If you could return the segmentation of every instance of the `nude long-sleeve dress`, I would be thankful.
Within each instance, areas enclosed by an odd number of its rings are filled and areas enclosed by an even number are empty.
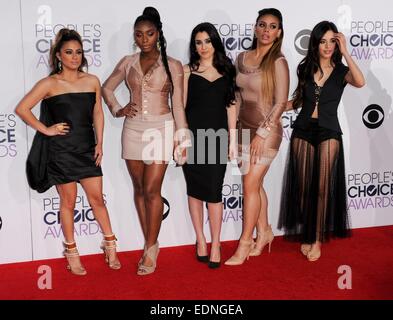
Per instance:
[[[283,129],[281,123],[281,116],[286,107],[288,99],[289,85],[289,71],[286,59],[283,56],[275,60],[275,83],[273,103],[271,104],[264,103],[262,97],[262,80],[261,69],[257,66],[249,66],[244,63],[246,51],[238,55],[235,65],[237,70],[236,83],[240,91],[241,101],[239,115],[240,132],[239,141],[239,145],[242,159],[248,161],[249,159],[249,146],[256,133],[264,139],[264,142],[262,154],[259,163],[270,164],[275,157],[279,149],[282,139]]]
[[[152,67],[144,75],[140,63],[140,52],[130,56],[125,56],[117,65],[110,76],[104,83],[102,89],[102,95],[112,114],[116,117],[116,112],[122,108],[115,95],[115,90],[123,81],[129,90],[130,96],[130,102],[136,103],[137,114],[133,117],[127,116],[124,121],[122,133],[122,159],[153,161],[171,161],[173,150],[174,130],[187,128],[183,102],[183,80],[184,76],[182,65],[178,60],[168,57],[168,63],[174,87],[172,99],[172,109],[169,105],[170,89],[170,82],[160,56]]]

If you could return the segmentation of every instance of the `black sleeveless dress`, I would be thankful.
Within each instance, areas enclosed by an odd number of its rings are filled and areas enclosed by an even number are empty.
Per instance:
[[[70,125],[70,132],[64,136],[59,135],[50,137],[44,135],[39,132],[36,133],[27,161],[27,176],[30,186],[39,192],[44,192],[54,185],[67,183],[90,177],[102,176],[102,168],[95,165],[94,153],[96,144],[93,126],[93,112],[95,104],[96,92],[80,92],[78,93],[66,93],[50,97],[42,101],[40,119],[45,125],[50,126],[57,123],[64,122]]]
[[[187,194],[200,200],[212,203],[218,203],[222,201],[222,189],[228,157],[228,124],[226,105],[226,98],[230,83],[226,77],[220,77],[214,81],[210,81],[198,75],[191,72],[188,83],[188,94],[185,112],[189,128],[193,135],[192,147],[188,151],[187,163],[182,167],[185,177],[187,188]]]

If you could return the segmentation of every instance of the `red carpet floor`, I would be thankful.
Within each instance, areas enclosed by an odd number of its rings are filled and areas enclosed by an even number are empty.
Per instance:
[[[194,246],[186,246],[161,249],[158,261],[158,266],[154,274],[143,277],[136,276],[136,265],[142,251],[123,252],[119,254],[123,267],[120,271],[109,270],[104,263],[102,255],[83,256],[83,262],[89,274],[84,277],[73,276],[65,268],[65,259],[59,259],[0,265],[0,300],[17,299],[99,299],[186,300],[190,299],[201,300],[247,300],[282,299],[393,299],[393,226],[375,228],[355,229],[352,238],[348,239],[331,241],[323,247],[321,259],[315,262],[309,262],[300,253],[298,244],[285,242],[281,237],[276,237],[272,245],[271,255],[264,251],[260,257],[252,257],[241,266],[231,267],[222,265],[219,269],[211,270],[204,264],[197,262],[195,258]],[[42,275],[37,273],[38,267],[44,264],[52,267],[52,290],[40,290],[37,285],[37,279]],[[342,265],[350,266],[352,271],[352,289],[340,290],[337,284],[339,277],[338,268]],[[225,260],[233,253],[237,242],[222,242],[222,256]]]

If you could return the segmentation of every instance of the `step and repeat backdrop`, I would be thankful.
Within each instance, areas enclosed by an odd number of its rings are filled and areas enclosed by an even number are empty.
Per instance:
[[[393,4],[386,0],[375,0],[372,5],[354,0],[311,1],[303,0],[247,1],[245,6],[241,1],[229,0],[184,2],[179,0],[153,1],[105,0],[69,1],[51,0],[0,0],[0,27],[2,34],[0,57],[1,70],[0,85],[0,264],[60,257],[62,235],[59,212],[59,197],[54,187],[42,195],[28,188],[25,173],[25,161],[35,132],[15,115],[15,106],[37,81],[48,75],[48,56],[50,47],[56,33],[63,27],[76,29],[82,36],[90,73],[97,75],[103,83],[122,56],[134,53],[133,40],[133,23],[145,6],[155,6],[161,14],[169,55],[186,63],[188,54],[188,44],[192,28],[202,21],[212,22],[217,27],[229,56],[234,60],[239,53],[249,48],[253,37],[253,29],[258,10],[267,7],[276,7],[283,13],[285,33],[283,51],[288,61],[291,74],[291,94],[296,86],[296,67],[305,54],[311,29],[321,20],[332,20],[346,36],[350,53],[365,74],[367,85],[360,89],[346,88],[339,111],[339,117],[344,133],[348,205],[352,228],[369,227],[393,224],[393,125],[392,121],[393,69]],[[117,237],[120,251],[134,250],[143,248],[143,238],[133,202],[133,189],[124,161],[120,158],[122,119],[114,119],[105,105],[104,159],[103,163],[105,199]],[[166,174],[162,190],[164,201],[163,222],[159,240],[162,247],[195,243],[195,238],[187,205],[186,189],[182,170],[171,163]],[[222,240],[238,239],[241,230],[243,193],[239,170],[229,162],[223,190],[224,213],[223,217]],[[290,125],[296,118],[296,113],[283,113],[284,137],[280,150],[264,182],[269,198],[269,219],[276,235],[281,233],[276,229],[283,173],[291,131]],[[79,186],[75,213],[75,233],[81,254],[97,254],[102,235],[83,190]],[[127,88],[123,85],[116,91],[120,101],[126,103],[128,95]],[[205,213],[205,231],[209,235],[208,219]],[[39,106],[33,110],[38,117]]]

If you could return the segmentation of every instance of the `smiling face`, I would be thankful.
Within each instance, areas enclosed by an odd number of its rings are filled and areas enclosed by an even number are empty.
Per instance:
[[[265,46],[270,45],[279,38],[282,32],[280,28],[279,20],[277,17],[267,14],[269,15],[264,15],[259,18],[255,27],[255,35],[259,44]]]
[[[203,31],[204,32],[198,32],[195,36],[195,44],[196,50],[201,59],[208,60],[213,58],[215,50],[213,46],[212,42],[207,32]]]
[[[325,33],[321,39],[319,44],[319,48],[318,52],[321,59],[331,59],[332,56],[336,48],[336,40],[334,36],[334,31],[330,30]]]
[[[154,25],[154,24],[148,21],[142,21],[135,26],[134,35],[134,39],[137,45],[143,53],[149,53],[153,51],[154,50],[158,50],[157,47],[157,43],[159,35],[159,33],[157,29]]]
[[[83,50],[81,45],[78,41],[74,40],[69,40],[71,41],[64,42],[64,43],[57,54],[56,55],[58,59],[62,62],[63,69],[66,68],[66,69],[77,70],[81,66]]]

